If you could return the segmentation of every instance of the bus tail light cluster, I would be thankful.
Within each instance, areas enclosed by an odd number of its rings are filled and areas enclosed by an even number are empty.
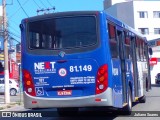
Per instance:
[[[34,83],[33,82],[31,74],[26,70],[23,70],[23,77],[24,85],[24,89],[28,94],[32,96],[36,96],[35,91]]]
[[[96,94],[99,94],[103,92],[107,89],[108,85],[108,65],[106,64],[102,66],[98,69],[96,81]]]

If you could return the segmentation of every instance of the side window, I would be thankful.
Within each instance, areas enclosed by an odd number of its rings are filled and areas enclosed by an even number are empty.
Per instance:
[[[136,38],[136,51],[137,61],[140,61],[140,40],[137,36]]]
[[[148,48],[146,47],[148,47],[146,43],[144,45],[144,61],[147,61],[148,52]]]
[[[144,61],[146,61],[145,50],[145,42],[143,40],[142,46],[143,58]]]
[[[143,40],[141,38],[140,43],[140,55],[141,61],[144,61],[144,54],[143,50],[144,48],[143,44],[144,44]]]
[[[126,58],[129,59],[131,58],[130,52],[130,48],[131,42],[129,35],[129,32],[126,31],[124,32],[125,36],[125,42],[124,40],[125,52]]]
[[[108,24],[109,38],[110,49],[112,58],[118,58],[118,44],[116,38],[116,33],[115,26],[109,23]]]

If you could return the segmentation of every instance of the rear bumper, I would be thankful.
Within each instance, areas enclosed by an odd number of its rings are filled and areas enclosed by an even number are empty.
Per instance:
[[[109,88],[103,93],[98,95],[87,96],[83,97],[78,97],[74,98],[76,97],[68,98],[47,98],[35,97],[28,95],[25,91],[23,95],[24,95],[24,107],[27,108],[52,108],[56,107],[54,108],[65,107],[87,107],[104,106],[111,106],[112,108],[113,104],[112,95],[112,90],[113,89]],[[98,101],[95,100],[98,99]]]

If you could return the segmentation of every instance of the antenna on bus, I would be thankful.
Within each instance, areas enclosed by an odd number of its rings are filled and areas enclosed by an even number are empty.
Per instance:
[[[52,9],[53,11],[54,12],[56,8],[54,6],[53,8],[49,8],[45,9],[41,8],[43,9],[37,9],[37,15],[39,15],[39,12],[44,12],[44,14],[48,14]]]

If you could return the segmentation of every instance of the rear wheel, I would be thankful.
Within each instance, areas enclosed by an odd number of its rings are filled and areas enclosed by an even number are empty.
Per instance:
[[[57,113],[58,111],[59,116],[74,116],[78,114],[78,108],[57,108]]]
[[[127,104],[123,109],[123,114],[130,115],[132,111],[132,96],[130,88],[128,91],[128,98],[127,96],[128,100]]]

